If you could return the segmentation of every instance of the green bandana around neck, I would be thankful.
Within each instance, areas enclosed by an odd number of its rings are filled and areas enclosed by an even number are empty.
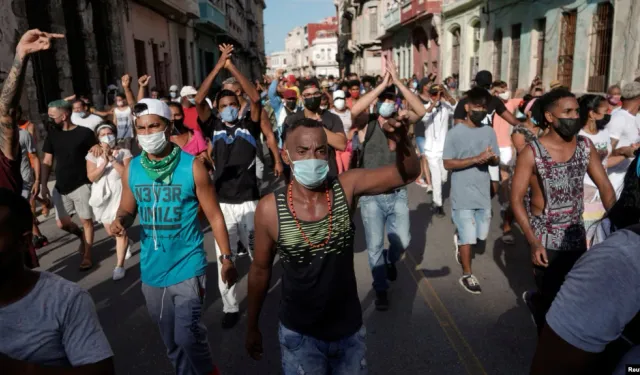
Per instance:
[[[176,168],[180,159],[181,149],[178,147],[174,146],[170,154],[160,160],[153,160],[149,159],[148,154],[144,151],[142,152],[141,159],[141,163],[143,168],[152,180],[165,183],[170,183],[173,172]]]

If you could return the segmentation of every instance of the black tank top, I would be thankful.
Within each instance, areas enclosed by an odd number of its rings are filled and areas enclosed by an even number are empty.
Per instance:
[[[275,192],[275,196],[278,214],[278,235],[277,248],[284,271],[282,278],[282,300],[280,310],[280,320],[285,327],[302,334],[326,341],[335,341],[355,334],[362,325],[362,315],[357,290],[353,258],[353,247],[355,227],[352,222],[347,200],[344,191],[336,177],[329,182],[333,193],[333,228],[331,238],[325,247],[312,248],[306,243],[297,227],[288,205],[286,187]],[[321,220],[314,222],[308,222],[298,219],[304,232],[314,245],[326,241],[328,229],[328,215]]]

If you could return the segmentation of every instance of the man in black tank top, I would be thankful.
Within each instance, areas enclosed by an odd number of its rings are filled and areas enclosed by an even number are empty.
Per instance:
[[[279,335],[284,375],[306,372],[357,375],[366,373],[365,344],[366,331],[363,325],[353,262],[353,243],[355,228],[352,222],[353,208],[358,196],[379,194],[411,183],[420,173],[419,161],[407,138],[405,128],[386,125],[385,129],[396,144],[396,163],[373,169],[354,169],[335,177],[328,178],[328,142],[322,123],[311,119],[300,119],[287,128],[283,159],[293,170],[293,179],[289,185],[261,199],[255,212],[255,239],[254,258],[248,276],[248,327],[246,347],[252,358],[259,360],[262,356],[262,338],[259,328],[259,316],[269,285],[274,257],[278,252],[283,269]]]

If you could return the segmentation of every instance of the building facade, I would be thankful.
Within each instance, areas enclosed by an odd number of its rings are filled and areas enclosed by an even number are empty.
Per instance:
[[[340,22],[339,51],[339,61],[342,67],[351,72],[370,75],[383,74],[383,58],[393,59],[398,67],[400,76],[405,79],[414,75],[422,77],[430,73],[439,74],[439,31],[441,0],[334,0]]]
[[[285,51],[289,57],[287,65],[287,72],[299,76],[322,75],[327,71],[335,72],[330,74],[337,75],[338,65],[336,60],[337,42],[337,34],[338,22],[336,17],[328,17],[317,23],[310,23],[304,26],[296,27],[289,32],[285,39]],[[327,51],[331,51],[328,55]]]
[[[267,58],[267,74],[273,76],[278,69],[283,69],[287,71],[288,63],[291,63],[291,58],[286,51],[278,51],[270,54]]]
[[[459,74],[461,90],[468,89],[476,71],[485,69],[491,71],[495,78],[507,82],[512,90],[528,89],[535,76],[540,76],[547,89],[551,81],[556,80],[576,93],[594,92],[603,93],[611,84],[628,82],[634,79],[640,72],[638,61],[640,42],[637,38],[640,29],[640,25],[635,21],[640,14],[640,4],[633,1],[587,0],[561,0],[542,2],[513,2],[506,0],[481,1],[477,0],[448,0],[443,7],[443,45],[442,64],[445,76]]]

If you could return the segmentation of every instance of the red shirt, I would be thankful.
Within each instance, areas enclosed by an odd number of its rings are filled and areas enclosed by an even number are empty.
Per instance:
[[[191,106],[193,107],[183,107],[184,114],[184,118],[183,122],[186,127],[192,130],[197,130],[201,132],[200,125],[199,127],[198,121],[198,117],[197,110],[195,106]]]

